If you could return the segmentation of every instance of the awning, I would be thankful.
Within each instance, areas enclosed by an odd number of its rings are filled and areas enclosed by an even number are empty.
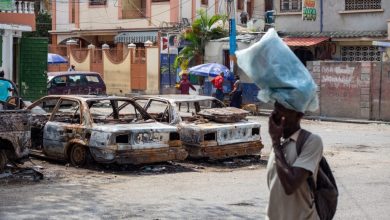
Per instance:
[[[115,43],[143,43],[149,40],[149,41],[156,42],[157,40],[158,32],[154,31],[147,31],[143,32],[137,31],[138,32],[134,31],[135,32],[122,32],[115,36]]]
[[[311,37],[307,38],[295,37],[287,37],[282,40],[289,46],[302,46],[306,47],[315,45],[320,43],[324,41],[326,41],[330,39],[329,37]]]

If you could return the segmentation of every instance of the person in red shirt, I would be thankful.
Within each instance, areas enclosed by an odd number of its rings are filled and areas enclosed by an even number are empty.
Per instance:
[[[180,82],[179,87],[178,89],[180,90],[182,95],[189,95],[189,90],[190,88],[195,91],[196,91],[196,89],[191,83],[188,79],[188,75],[185,73],[183,73],[182,78]],[[189,112],[189,103],[187,103],[187,112]],[[179,103],[179,110],[180,112],[181,104],[181,103]]]
[[[182,78],[180,82],[179,89],[181,92],[181,94],[187,94],[187,95],[189,94],[189,90],[190,88],[195,91],[196,91],[196,89],[191,83],[188,79],[188,75],[184,73],[182,76]]]
[[[225,100],[224,99],[223,87],[224,77],[224,73],[222,72],[221,71],[220,75],[211,80],[211,82],[214,86],[216,89],[216,98],[220,100],[221,101]]]

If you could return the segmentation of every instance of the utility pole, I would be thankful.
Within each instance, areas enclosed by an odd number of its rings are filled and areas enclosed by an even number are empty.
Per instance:
[[[233,74],[234,72],[236,62],[236,58],[235,54],[236,48],[236,1],[234,0],[226,0],[227,2],[227,13],[229,20],[229,48],[230,70]]]

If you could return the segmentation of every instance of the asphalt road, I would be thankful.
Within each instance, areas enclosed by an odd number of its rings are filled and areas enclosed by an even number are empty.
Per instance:
[[[263,219],[268,198],[268,190],[266,184],[265,160],[270,148],[270,141],[267,131],[267,117],[253,117],[252,119],[261,121],[263,127],[261,132],[266,146],[263,152],[264,156],[262,161],[252,157],[216,162],[194,161],[190,162],[161,164],[151,166],[129,167],[111,167],[95,166],[85,169],[69,167],[63,163],[34,159],[33,162],[42,167],[46,178],[39,182],[17,179],[0,179],[0,219],[144,219]],[[390,126],[377,124],[352,124],[303,120],[303,127],[322,136],[325,147],[325,154],[334,172],[340,193],[339,204],[335,219],[388,219],[390,215],[390,174],[388,170],[390,166]]]

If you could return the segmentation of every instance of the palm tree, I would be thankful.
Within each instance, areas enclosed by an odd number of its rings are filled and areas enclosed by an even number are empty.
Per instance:
[[[208,16],[206,12],[202,9],[197,12],[199,16],[192,24],[190,28],[186,29],[181,35],[182,39],[183,39],[190,43],[182,49],[176,58],[174,64],[175,68],[179,67],[180,65],[181,69],[187,69],[190,62],[195,62],[195,64],[199,64],[203,63],[205,48],[206,43],[210,40],[228,36],[228,31],[223,28],[225,23],[227,19],[227,15],[218,15]],[[222,21],[223,25],[218,26],[215,24],[219,21]]]

